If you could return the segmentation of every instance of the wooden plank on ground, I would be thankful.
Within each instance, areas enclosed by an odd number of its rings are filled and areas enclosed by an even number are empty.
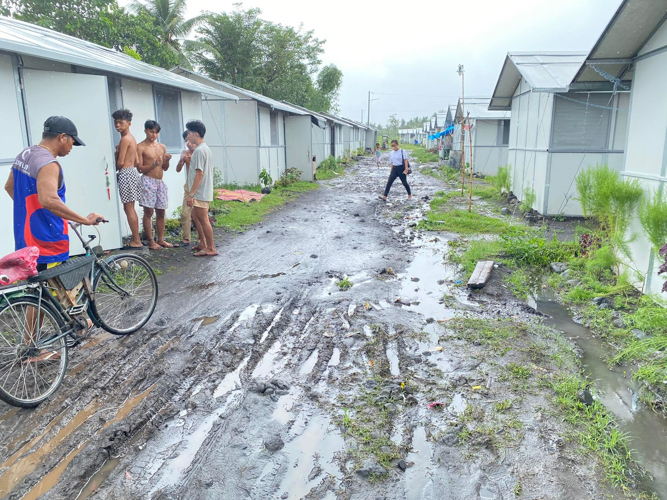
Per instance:
[[[494,261],[479,261],[476,266],[468,282],[467,287],[475,289],[483,288],[488,281],[490,277],[494,265]]]

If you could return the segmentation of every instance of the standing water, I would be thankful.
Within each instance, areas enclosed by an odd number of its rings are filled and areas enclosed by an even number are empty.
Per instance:
[[[638,404],[638,397],[641,386],[631,379],[631,375],[616,367],[610,369],[604,360],[614,354],[611,348],[592,335],[589,329],[573,321],[566,309],[559,304],[542,296],[536,302],[538,310],[551,316],[545,323],[563,333],[582,350],[581,362],[586,374],[593,380],[598,398],[615,417],[621,430],[628,434],[630,439],[630,449],[634,449],[634,458],[654,477],[652,488],[661,499],[667,500],[667,422],[653,411]]]

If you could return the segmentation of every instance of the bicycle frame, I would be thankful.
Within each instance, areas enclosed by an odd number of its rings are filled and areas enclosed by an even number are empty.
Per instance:
[[[70,335],[75,339],[73,325],[75,321],[66,309],[56,298],[49,287],[42,282],[17,285],[0,289],[0,294],[5,300],[9,297],[21,294],[25,294],[37,297],[38,301],[35,337],[39,339],[41,324],[41,308],[42,300],[46,300],[62,318],[66,326],[62,329],[60,334],[40,342],[35,347],[41,349],[47,347],[65,336]],[[102,259],[91,249],[90,244],[96,237],[92,236],[88,241],[84,241],[75,224],[69,222],[70,226],[81,242],[87,256],[96,256],[91,262],[90,274],[89,278],[91,287],[101,272],[105,275],[107,285],[113,290],[122,295],[129,296],[130,294],[115,282],[107,268],[108,262]],[[94,295],[86,289],[77,300],[78,303],[88,298],[87,310],[88,315],[95,326],[100,327],[101,323],[90,306],[90,302],[95,300]]]

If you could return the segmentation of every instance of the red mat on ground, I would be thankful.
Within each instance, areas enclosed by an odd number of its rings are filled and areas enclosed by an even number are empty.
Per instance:
[[[217,199],[228,201],[238,201],[245,202],[256,201],[260,201],[265,195],[260,193],[244,190],[238,190],[234,191],[223,189],[216,189],[215,191]]]

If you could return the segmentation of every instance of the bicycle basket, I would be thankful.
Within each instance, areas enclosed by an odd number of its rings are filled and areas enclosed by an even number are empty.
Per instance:
[[[59,278],[63,286],[67,290],[73,290],[85,277],[90,276],[91,266],[96,257],[94,256],[86,256],[68,260],[62,264],[41,272],[37,275],[29,278],[28,282],[41,282],[55,278]]]

